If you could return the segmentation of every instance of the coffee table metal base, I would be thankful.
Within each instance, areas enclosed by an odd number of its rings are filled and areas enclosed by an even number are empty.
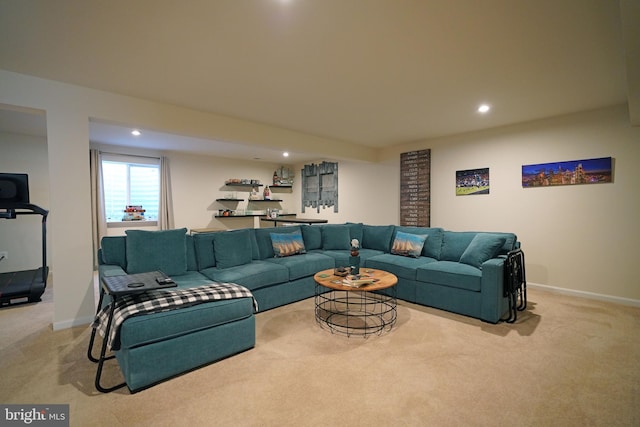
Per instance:
[[[326,287],[316,284],[315,295],[315,314],[316,322],[322,327],[329,330],[333,333],[366,337],[375,334],[379,335],[392,329],[397,319],[397,303],[395,286],[380,292],[371,292],[364,290],[331,290],[325,293]]]

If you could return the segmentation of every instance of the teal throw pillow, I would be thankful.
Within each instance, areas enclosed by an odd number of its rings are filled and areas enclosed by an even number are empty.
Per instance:
[[[382,226],[363,225],[363,235],[361,243],[361,247],[364,248],[377,250],[385,252],[389,252],[394,229],[394,225]]]
[[[324,225],[322,228],[322,241],[324,250],[350,250],[350,244],[351,239],[350,234],[350,228],[346,225]]]
[[[126,243],[127,273],[132,274],[159,270],[170,276],[186,274],[187,268],[186,227],[179,229],[156,231],[132,230],[126,230]]]
[[[253,247],[249,228],[244,230],[228,231],[215,233],[214,242],[214,250],[216,267],[223,269],[246,264],[251,263],[253,258]]]
[[[506,241],[505,237],[494,235],[487,233],[478,233],[472,240],[468,247],[464,251],[460,259],[461,263],[467,264],[475,267],[480,268],[484,262],[496,256]]]
[[[421,235],[406,233],[398,231],[396,234],[391,250],[392,254],[412,257],[417,258],[421,255],[423,247],[428,236],[426,235]]]
[[[305,225],[301,227],[302,234],[305,243],[306,249],[310,250],[317,249],[322,249],[322,227],[317,225]]]
[[[306,253],[306,251],[302,234],[299,230],[291,233],[270,233],[273,248],[275,257],[286,257],[288,256]]]

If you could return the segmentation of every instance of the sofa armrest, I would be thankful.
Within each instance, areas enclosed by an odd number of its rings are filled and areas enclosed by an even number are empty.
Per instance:
[[[506,311],[506,305],[507,301],[504,295],[504,268],[505,258],[492,258],[482,264],[481,295],[481,319],[488,322],[497,323]]]

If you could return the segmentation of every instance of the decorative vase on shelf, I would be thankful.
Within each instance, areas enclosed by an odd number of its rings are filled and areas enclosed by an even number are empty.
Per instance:
[[[264,196],[264,200],[271,200],[271,191],[268,185],[267,185],[264,190],[263,195]]]

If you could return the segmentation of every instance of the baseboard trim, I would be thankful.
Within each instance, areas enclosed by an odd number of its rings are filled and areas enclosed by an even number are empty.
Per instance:
[[[93,315],[92,317],[87,317],[70,319],[58,322],[53,322],[52,326],[54,331],[71,328],[74,327],[87,325],[92,323],[94,319]]]
[[[613,296],[584,291],[562,288],[546,285],[527,282],[527,287],[544,290],[561,294],[597,300],[615,303],[628,306],[640,307],[640,300],[633,299]]]

